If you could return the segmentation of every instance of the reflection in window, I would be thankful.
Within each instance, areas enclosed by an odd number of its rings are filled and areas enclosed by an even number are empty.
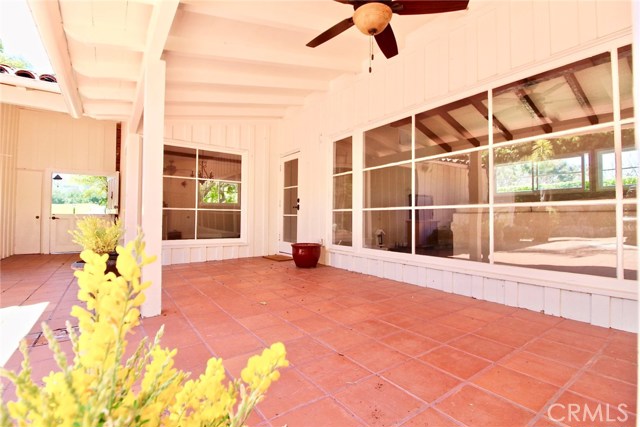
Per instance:
[[[364,172],[364,208],[376,208],[410,206],[409,194],[411,191],[411,163],[398,166],[393,166],[369,170]]]
[[[602,123],[613,120],[613,102],[611,94],[612,81],[610,55],[605,53],[506,85],[493,90],[493,113],[499,123],[507,129],[514,139],[555,132],[568,129]]]
[[[334,142],[333,147],[333,185],[332,244],[340,246],[352,246],[352,229],[353,187],[352,140],[351,136]]]
[[[494,263],[609,277],[616,277],[616,225],[614,205],[580,205],[572,206],[496,208],[494,216]]]
[[[416,158],[457,151],[487,145],[488,120],[487,95],[485,91],[481,94],[430,110],[416,115],[415,125],[416,135]]]
[[[364,211],[364,223],[363,246],[366,248],[372,248],[384,250],[392,250],[404,252],[411,252],[413,241],[411,233],[411,222],[409,210],[380,210],[376,211]]]
[[[615,198],[614,189],[595,184],[598,176],[602,176],[602,168],[608,165],[597,153],[613,150],[613,130],[590,134],[581,134],[552,139],[545,139],[498,147],[494,151],[495,189],[496,190],[495,201],[500,203],[609,198]]]
[[[634,112],[633,97],[633,73],[632,52],[631,45],[618,48],[618,66],[620,102],[620,113],[622,119],[633,117]]]
[[[372,167],[397,162],[410,160],[412,147],[411,140],[411,118],[407,118],[373,129],[369,130],[364,133],[364,163],[365,167]]]
[[[488,153],[485,149],[466,154],[452,155],[431,160],[416,162],[415,171],[416,190],[419,195],[425,195],[429,198],[418,198],[415,206],[425,206],[421,203],[427,202],[427,205],[443,206],[448,205],[488,203]]]
[[[240,238],[242,159],[241,155],[165,145],[163,172],[163,240]]]
[[[623,258],[624,278],[630,280],[637,280],[638,263],[637,242],[637,209],[635,203],[631,204],[625,204],[623,210]]]

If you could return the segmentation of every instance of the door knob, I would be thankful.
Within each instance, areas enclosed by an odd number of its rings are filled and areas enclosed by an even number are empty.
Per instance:
[[[297,210],[300,210],[300,200],[298,197],[297,202],[298,203],[291,208],[293,208]]]
[[[56,220],[60,218],[58,217],[52,216],[51,219],[54,220]]]
[[[38,219],[41,217],[38,215],[36,215],[35,218]]]

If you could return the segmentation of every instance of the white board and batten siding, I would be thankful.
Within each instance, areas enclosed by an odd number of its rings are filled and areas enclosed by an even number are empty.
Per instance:
[[[218,242],[214,239],[206,240],[164,241],[162,251],[162,263],[166,265],[211,261],[242,258],[267,255],[269,251],[269,221],[270,191],[268,175],[269,174],[270,142],[273,138],[274,128],[269,122],[249,123],[165,122],[165,145],[184,146],[209,150],[227,151],[240,154],[246,154],[248,177],[243,177],[247,185],[241,191],[247,191],[247,206],[242,206],[247,213],[246,230],[242,230],[243,238],[237,241]]]
[[[609,0],[524,0],[511,2],[493,1],[471,2],[469,13],[455,14],[429,23],[409,36],[402,54],[389,60],[374,60],[372,73],[365,72],[334,82],[327,96],[317,96],[298,113],[289,117],[282,126],[290,130],[279,143],[280,152],[293,143],[287,137],[299,134],[294,129],[306,129],[306,143],[300,146],[301,153],[317,150],[317,137],[326,141],[327,162],[324,169],[301,170],[301,174],[322,174],[329,186],[331,182],[331,142],[352,134],[355,142],[364,131],[410,115],[606,51],[632,42],[632,2]],[[507,305],[628,331],[638,331],[638,302],[633,290],[618,295],[591,287],[581,292],[577,279],[568,287],[551,285],[534,277],[518,280],[517,274],[501,275],[470,266],[470,271],[461,272],[445,262],[438,266],[438,260],[405,260],[359,248],[329,247],[327,261],[332,266]],[[323,210],[330,218],[331,202],[328,198]],[[330,238],[330,219],[326,219],[326,237]],[[360,223],[354,219],[354,233],[360,233]],[[311,109],[323,111],[320,115],[311,114]],[[354,176],[354,187],[357,193],[357,181]],[[555,273],[541,272],[542,277]]]

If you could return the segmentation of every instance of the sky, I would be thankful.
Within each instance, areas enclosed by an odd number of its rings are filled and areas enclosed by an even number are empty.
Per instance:
[[[31,63],[33,68],[32,70],[38,74],[54,73],[50,63],[32,19],[31,13],[25,0],[0,0],[0,39],[2,40],[5,53],[10,56],[16,56],[21,57]]]

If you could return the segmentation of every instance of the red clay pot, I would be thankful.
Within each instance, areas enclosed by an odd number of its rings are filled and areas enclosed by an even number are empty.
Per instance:
[[[317,243],[292,243],[292,256],[297,267],[302,268],[315,268],[320,257],[321,251],[321,244]]]

